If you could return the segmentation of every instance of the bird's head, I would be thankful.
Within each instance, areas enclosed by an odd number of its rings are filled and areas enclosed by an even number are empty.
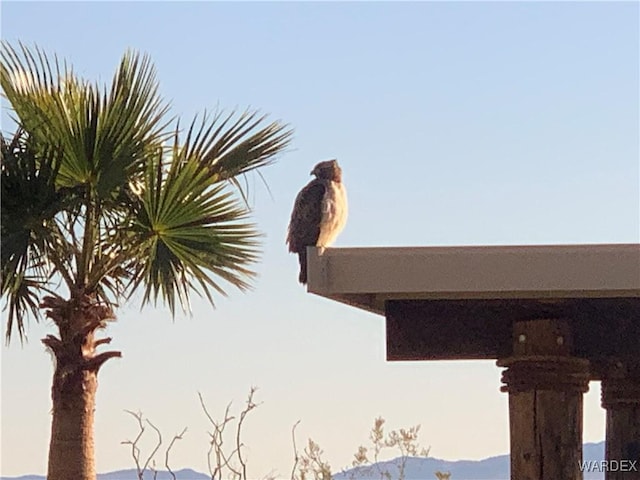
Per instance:
[[[341,177],[342,171],[338,164],[337,160],[333,159],[334,160],[329,160],[318,163],[311,172],[310,174],[315,176],[319,179],[329,179],[335,181],[341,181]]]

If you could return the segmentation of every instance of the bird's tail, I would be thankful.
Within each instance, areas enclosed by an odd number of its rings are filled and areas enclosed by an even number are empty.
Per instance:
[[[305,246],[299,253],[298,251],[300,269],[299,278],[299,282],[303,285],[307,283],[307,252]]]

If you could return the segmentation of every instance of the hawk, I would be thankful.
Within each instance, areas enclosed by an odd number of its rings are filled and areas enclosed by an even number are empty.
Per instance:
[[[338,164],[337,160],[329,160],[318,163],[310,173],[316,177],[303,188],[296,197],[288,228],[287,241],[289,252],[298,254],[300,267],[299,280],[301,284],[307,284],[307,246],[313,246],[324,248],[330,246],[335,240],[346,224],[347,216],[347,199],[346,192],[342,179],[342,171]]]

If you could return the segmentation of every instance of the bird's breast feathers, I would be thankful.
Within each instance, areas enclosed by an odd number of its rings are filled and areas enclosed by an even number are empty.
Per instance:
[[[346,224],[348,211],[346,190],[342,182],[330,181],[327,187],[322,200],[322,217],[320,227],[320,234],[317,242],[317,246],[322,247],[328,247],[333,243]]]

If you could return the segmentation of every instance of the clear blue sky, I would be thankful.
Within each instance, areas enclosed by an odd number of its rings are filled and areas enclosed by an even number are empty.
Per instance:
[[[422,424],[422,440],[440,459],[481,458],[508,452],[507,396],[499,392],[500,369],[490,362],[386,363],[383,318],[307,294],[297,283],[297,260],[285,252],[284,237],[293,200],[315,162],[337,156],[343,167],[350,200],[350,220],[336,246],[466,245],[640,242],[639,107],[639,3],[250,3],[40,3],[2,2],[2,34],[5,39],[35,43],[71,61],[82,76],[107,82],[126,47],[149,52],[157,66],[163,96],[172,100],[174,113],[188,117],[205,109],[253,106],[288,122],[297,130],[292,150],[264,172],[274,197],[256,179],[254,191],[255,218],[267,236],[254,292],[219,300],[217,310],[196,301],[194,317],[172,320],[164,308],[140,310],[135,303],[119,310],[119,321],[107,330],[125,357],[109,362],[101,372],[96,421],[98,471],[132,467],[128,449],[119,442],[135,437],[135,423],[122,410],[141,410],[169,436],[188,426],[187,437],[173,449],[173,465],[206,471],[207,425],[195,393],[201,390],[211,410],[220,416],[230,399],[241,405],[251,384],[260,387],[256,398],[264,402],[246,422],[250,477],[262,477],[273,470],[286,477],[292,465],[290,428],[300,418],[299,443],[310,436],[320,443],[334,468],[346,466],[377,415],[383,415],[391,428]],[[30,343],[2,347],[2,475],[45,472],[49,436],[51,360],[38,340],[51,330],[47,322],[29,327]],[[599,406],[599,385],[594,383],[585,398],[585,441],[604,439],[604,415]]]

